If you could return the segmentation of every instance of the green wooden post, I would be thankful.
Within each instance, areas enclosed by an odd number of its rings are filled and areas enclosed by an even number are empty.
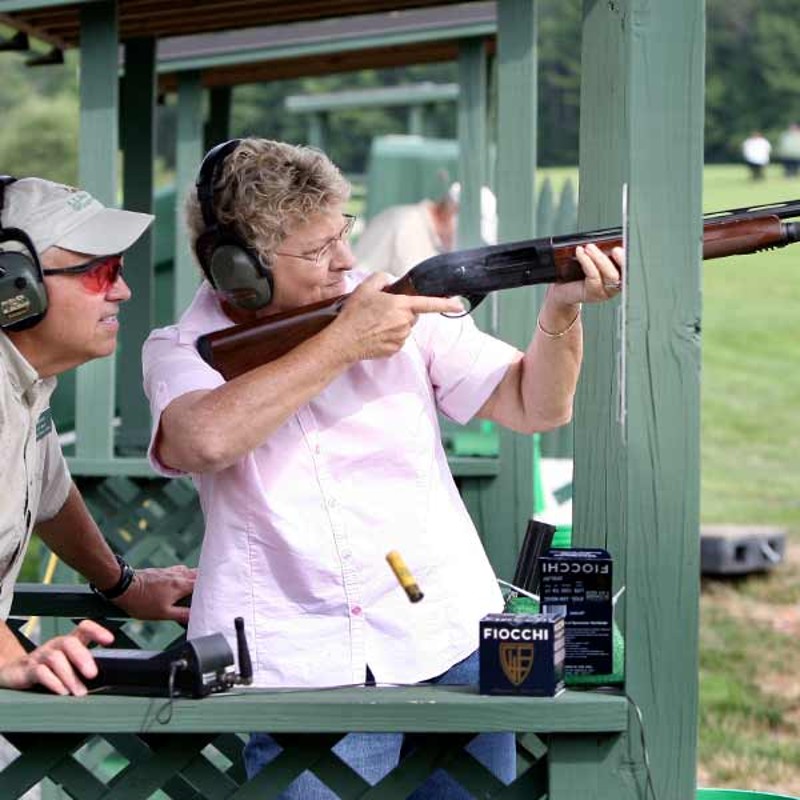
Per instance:
[[[424,132],[425,128],[424,123],[424,107],[420,104],[414,104],[409,107],[408,114],[408,134],[413,135],[424,136]]]
[[[615,325],[615,306],[583,309],[584,361],[577,395],[574,427],[573,544],[577,546],[608,546],[615,559],[615,589],[625,583],[625,550],[618,545],[624,526],[625,499],[627,490],[620,434],[614,423],[619,405]],[[582,38],[579,229],[618,225],[621,220],[621,191],[626,178],[626,154],[629,148],[626,95],[624,16],[622,7],[608,7],[593,0],[584,0],[584,20]],[[632,752],[637,741],[622,735],[613,745],[599,798],[630,800],[637,796],[631,789],[636,785],[635,769],[641,766],[641,752]],[[551,781],[593,798],[594,777],[568,767],[569,761],[559,756],[569,754],[569,743],[558,740],[552,743]],[[617,607],[618,623],[623,624],[624,598]],[[629,729],[634,723],[633,714],[629,714]]]
[[[607,545],[614,557],[618,585],[626,585],[625,604],[617,613],[626,637],[626,691],[642,709],[656,796],[665,800],[695,796],[699,542],[699,277],[702,158],[704,12],[702,0],[683,0],[661,5],[639,0],[610,4],[584,0],[580,227],[619,223],[622,183],[628,181],[631,238],[628,251],[626,320],[619,340],[614,306],[585,310],[586,361],[578,399],[575,432],[575,542],[585,545]],[[613,746],[603,794],[594,794],[590,777],[563,776],[574,796],[632,799],[644,796],[646,778],[636,716],[630,713],[628,733]],[[624,353],[625,374],[615,367]],[[625,428],[618,420],[623,409]]]
[[[459,91],[457,107],[459,150],[459,172],[461,187],[458,238],[459,249],[481,245],[481,212],[480,189],[486,182],[487,129],[486,122],[487,94],[487,73],[485,51],[482,39],[472,38],[459,42]]]
[[[232,92],[230,86],[218,86],[210,89],[208,93],[209,97],[209,114],[207,123],[205,127],[205,141],[204,146],[206,151],[215,145],[230,138],[230,123]]]
[[[308,144],[313,147],[323,150],[325,149],[326,135],[325,137],[326,127],[326,121],[324,112],[319,111],[308,114]]]
[[[196,290],[199,280],[199,272],[187,242],[183,200],[188,189],[193,185],[203,153],[203,93],[200,74],[196,72],[180,73],[178,87],[176,161],[176,188],[174,278],[174,314],[176,321],[189,304]]]
[[[79,168],[80,184],[107,206],[114,206],[117,200],[118,112],[118,24],[117,3],[112,1],[83,4],[80,10],[81,42],[80,119]],[[115,412],[115,357],[110,357],[89,362],[78,369],[76,384],[76,454],[79,458],[105,460],[113,458],[113,420]]]
[[[536,35],[536,3],[532,0],[498,0],[497,65],[498,76],[497,183],[500,241],[528,238],[534,233],[534,176],[536,165],[536,88],[537,60]],[[499,575],[507,579],[511,577],[527,521],[533,512],[533,438],[500,429],[500,468],[498,477],[490,481],[481,496],[485,528],[497,533],[485,546]],[[532,333],[532,321],[535,317],[536,299],[533,290],[522,289],[502,294],[498,330],[499,337],[521,348],[527,347]]]
[[[141,350],[146,337],[154,326],[155,288],[154,259],[154,239],[151,227],[126,254],[126,280],[132,291],[132,300],[122,307],[117,383],[121,423],[117,436],[118,445],[123,452],[141,453],[145,450],[149,439],[150,423],[149,409],[141,387]],[[125,74],[122,85],[123,97],[121,135],[124,153],[124,206],[130,210],[153,213],[154,169],[156,136],[155,117],[156,90],[155,75],[155,40],[151,38],[128,40],[125,44]]]
[[[488,102],[487,79],[487,61],[483,40],[478,37],[460,40],[458,65],[459,75],[459,90],[457,102],[457,125],[459,145],[459,173],[461,188],[458,222],[458,247],[462,249],[481,246],[481,187],[487,183],[487,106]],[[492,310],[500,300],[493,294],[474,314],[475,322],[484,330],[496,333],[492,326]]]
[[[627,584],[626,629],[630,648],[626,660],[628,693],[641,705],[648,730],[656,794],[664,800],[692,797],[696,784],[698,690],[699,538],[700,282],[704,90],[704,0],[679,0],[654,6],[645,0],[631,1],[631,24],[627,27],[630,145],[629,164],[631,221],[629,311],[627,330],[627,415],[626,580]]]

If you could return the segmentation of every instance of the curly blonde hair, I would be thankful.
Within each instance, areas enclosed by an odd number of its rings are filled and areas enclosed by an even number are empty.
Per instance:
[[[226,158],[214,178],[214,211],[219,224],[230,230],[266,261],[270,260],[291,229],[336,205],[348,201],[351,189],[350,184],[325,154],[313,148],[258,138],[244,138]],[[195,186],[186,197],[186,219],[193,250],[198,238],[206,230]]]

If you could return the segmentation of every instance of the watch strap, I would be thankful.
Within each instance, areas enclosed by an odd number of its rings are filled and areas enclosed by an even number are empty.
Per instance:
[[[115,554],[116,560],[120,567],[120,576],[117,582],[110,588],[103,590],[99,589],[94,583],[88,584],[93,592],[106,600],[112,600],[123,594],[130,586],[135,576],[135,571],[119,554]]]

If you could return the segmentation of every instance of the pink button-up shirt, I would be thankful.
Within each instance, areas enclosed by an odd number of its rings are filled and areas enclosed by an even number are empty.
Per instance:
[[[441,442],[437,410],[464,423],[482,406],[518,354],[514,348],[479,331],[470,318],[452,319],[422,314],[403,348],[394,357],[360,362],[338,377],[259,446],[230,467],[216,473],[193,475],[205,517],[205,534],[191,610],[189,637],[220,631],[234,644],[233,617],[244,616],[258,686],[321,686],[363,682],[367,664],[379,682],[413,683],[440,674],[478,647],[478,619],[502,608],[502,597],[476,531],[455,486]],[[151,402],[155,433],[162,412],[172,400],[187,392],[218,387],[224,379],[201,359],[194,346],[198,335],[232,325],[205,283],[177,325],[154,331],[145,345],[143,356],[145,390]],[[399,550],[426,597],[411,605],[385,560],[388,550]],[[163,475],[181,474],[158,462],[150,447],[151,464]],[[350,274],[350,289],[364,276]]]

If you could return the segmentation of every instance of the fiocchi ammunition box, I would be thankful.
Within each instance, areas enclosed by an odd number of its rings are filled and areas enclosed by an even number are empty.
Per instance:
[[[541,573],[540,588],[541,607],[543,612],[564,614],[565,618],[565,659],[564,666],[566,675],[580,675],[609,674],[612,670],[612,625],[613,615],[612,592],[612,560],[608,552],[602,549],[551,550],[540,558]]]
[[[501,613],[487,615],[480,622],[480,694],[500,695],[554,696],[563,691],[564,639],[564,619],[562,615]]]

